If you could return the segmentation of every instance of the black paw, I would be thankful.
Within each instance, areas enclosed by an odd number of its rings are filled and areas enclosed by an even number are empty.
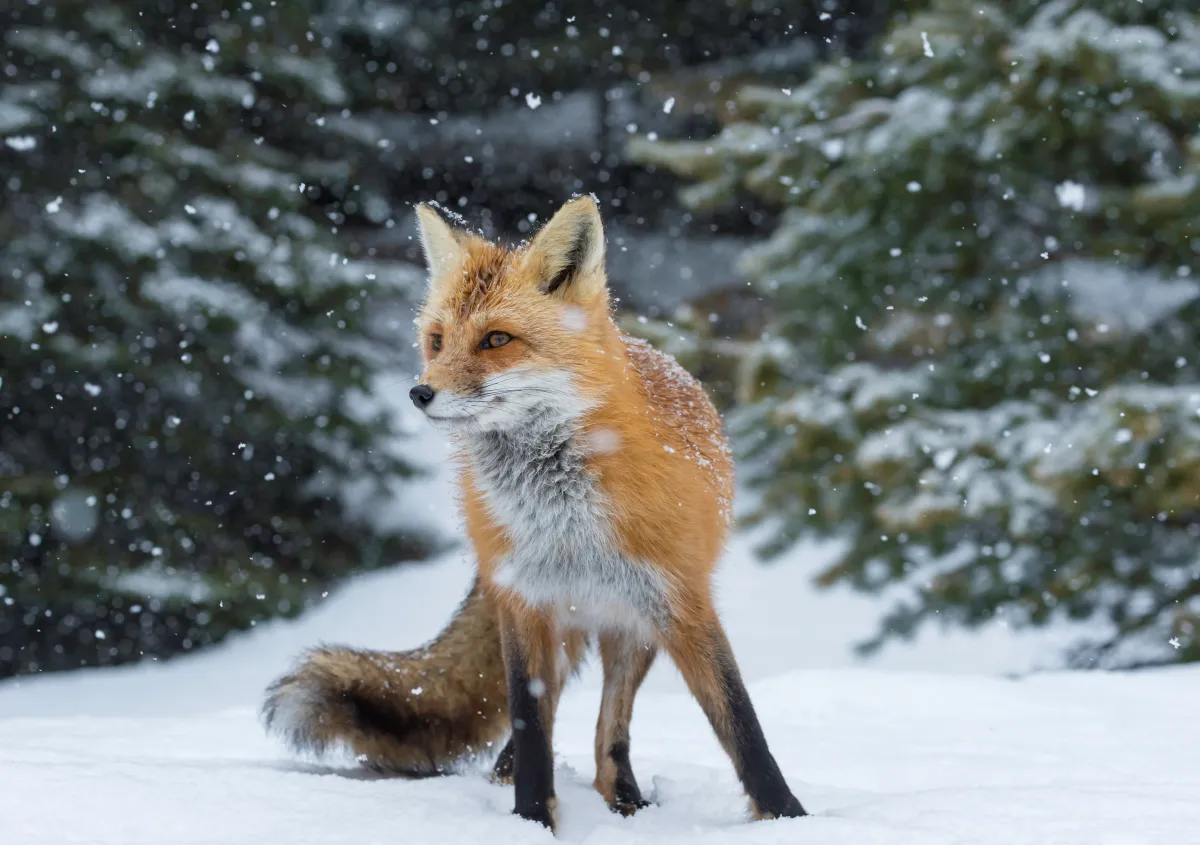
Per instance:
[[[631,816],[638,810],[649,806],[649,802],[643,799],[639,787],[630,773],[629,775],[623,776],[619,775],[614,785],[614,791],[613,800],[607,803],[611,810],[625,816]]]
[[[809,815],[796,797],[790,795],[779,807],[759,808],[756,814],[757,818],[762,819],[785,818],[795,818],[804,817]]]
[[[644,800],[639,797],[635,800],[625,800],[619,799],[608,804],[611,811],[615,812],[627,817],[633,815],[639,810],[651,806],[651,802]]]
[[[555,828],[552,805],[547,804],[540,804],[540,805],[532,807],[514,809],[513,814],[530,821],[537,822],[553,832]]]
[[[502,749],[495,762],[492,772],[491,777],[494,782],[511,785],[513,781],[514,753],[511,737]]]

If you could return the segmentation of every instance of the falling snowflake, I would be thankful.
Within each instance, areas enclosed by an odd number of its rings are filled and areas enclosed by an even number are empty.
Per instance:
[[[37,139],[32,136],[25,135],[23,136],[13,136],[5,139],[6,146],[18,152],[24,152],[34,149],[37,145]]]
[[[566,306],[561,313],[561,323],[568,331],[577,332],[584,331],[588,325],[588,318],[586,312],[579,308],[574,306]]]
[[[1085,205],[1086,193],[1084,186],[1078,183],[1068,180],[1056,186],[1055,191],[1060,206],[1075,211],[1082,211]]]

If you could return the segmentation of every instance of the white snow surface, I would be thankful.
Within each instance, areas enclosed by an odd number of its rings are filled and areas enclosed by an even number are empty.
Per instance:
[[[977,634],[927,632],[913,644],[890,648],[867,664],[855,660],[849,644],[871,632],[880,607],[859,595],[812,590],[808,579],[833,547],[806,546],[771,567],[753,561],[748,538],[738,537],[717,580],[720,607],[773,753],[813,818],[752,823],[731,766],[671,664],[661,658],[636,701],[631,758],[643,790],[656,804],[628,820],[610,813],[590,786],[600,677],[593,665],[564,694],[555,731],[560,822],[558,839],[569,842],[872,845],[1128,845],[1194,841],[1200,826],[1200,723],[1194,717],[1200,670],[1192,668],[1133,673],[1025,672],[1036,666],[1054,666],[1068,631],[1019,636],[999,626]],[[511,816],[512,789],[488,782],[482,765],[457,776],[420,781],[371,777],[345,761],[297,760],[263,732],[256,714],[263,687],[302,649],[323,641],[395,650],[416,645],[436,634],[463,595],[473,570],[465,552],[454,552],[436,561],[357,577],[299,620],[274,622],[203,653],[162,663],[46,676],[0,683],[0,841],[8,845],[202,845],[301,845],[305,843],[529,843],[554,841],[549,832]],[[443,483],[434,483],[420,499],[440,523],[451,501]]]

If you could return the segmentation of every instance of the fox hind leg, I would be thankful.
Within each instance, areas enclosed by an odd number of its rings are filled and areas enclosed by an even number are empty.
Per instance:
[[[635,696],[655,657],[657,650],[656,645],[644,643],[628,633],[607,632],[600,635],[599,642],[604,671],[603,692],[595,742],[596,770],[595,787],[603,796],[611,809],[624,815],[630,815],[649,804],[642,797],[630,764],[630,724]]]
[[[722,745],[731,758],[736,772],[748,795],[757,818],[796,817],[808,815],[799,800],[792,794],[769,748],[737,666],[728,640],[714,610],[686,625],[677,624],[666,636],[666,647],[702,708]]]

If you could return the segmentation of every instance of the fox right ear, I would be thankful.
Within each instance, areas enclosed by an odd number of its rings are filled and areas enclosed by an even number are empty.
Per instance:
[[[595,199],[589,195],[571,199],[559,209],[532,240],[525,254],[524,265],[528,277],[535,279],[542,292],[578,302],[606,294],[606,281],[604,271],[605,248],[603,226]]]
[[[430,273],[429,279],[431,287],[441,277],[460,263],[463,255],[463,245],[458,234],[445,220],[432,204],[422,203],[416,206],[416,213],[420,238]]]

